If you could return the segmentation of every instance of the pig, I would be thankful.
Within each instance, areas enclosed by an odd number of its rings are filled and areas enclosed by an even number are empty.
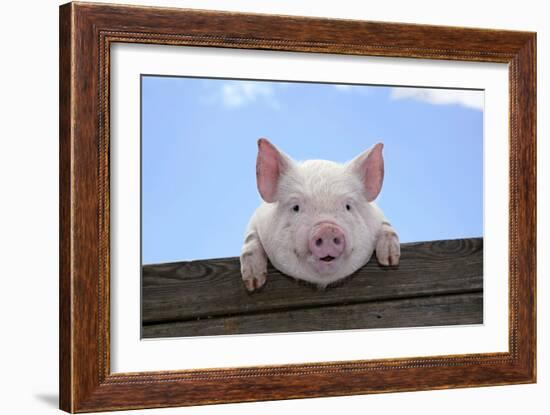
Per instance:
[[[259,138],[256,165],[257,188],[263,201],[251,217],[246,230],[240,257],[242,279],[247,290],[251,292],[260,289],[266,282],[268,259],[276,269],[288,276],[311,283],[323,289],[329,285],[352,274],[367,263],[375,250],[378,263],[383,266],[397,266],[400,258],[400,245],[397,233],[374,202],[381,190],[384,175],[383,144],[378,143],[345,164],[324,160],[295,161],[264,138]]]

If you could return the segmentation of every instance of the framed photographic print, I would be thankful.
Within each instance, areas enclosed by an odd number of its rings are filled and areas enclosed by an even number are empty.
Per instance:
[[[536,38],[535,33],[101,4],[69,3],[60,7],[60,407],[68,413],[525,383],[536,381],[535,312],[536,202]]]

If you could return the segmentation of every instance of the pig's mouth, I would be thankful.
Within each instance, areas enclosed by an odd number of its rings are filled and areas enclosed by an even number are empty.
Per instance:
[[[340,256],[324,255],[326,256],[320,257],[311,256],[311,260],[312,260],[311,264],[317,273],[321,274],[331,274],[335,272],[338,267],[342,257]]]

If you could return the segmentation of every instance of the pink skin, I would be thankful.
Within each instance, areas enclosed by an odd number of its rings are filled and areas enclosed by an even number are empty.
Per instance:
[[[346,244],[345,234],[341,228],[332,222],[321,222],[313,227],[309,240],[309,249],[315,259],[314,266],[317,271],[321,273],[328,272],[332,270],[337,260],[344,252]]]
[[[377,198],[383,182],[384,174],[383,146],[380,142],[343,165],[321,160],[310,160],[298,163],[280,151],[266,139],[259,139],[256,169],[258,191],[264,201],[256,211],[249,224],[241,253],[241,274],[247,289],[254,292],[266,283],[268,260],[284,274],[324,287],[351,274],[368,262],[375,250],[380,265],[398,265],[400,251],[399,241],[394,229],[384,221],[382,212],[374,205],[368,204]],[[351,207],[346,206],[349,200]]]

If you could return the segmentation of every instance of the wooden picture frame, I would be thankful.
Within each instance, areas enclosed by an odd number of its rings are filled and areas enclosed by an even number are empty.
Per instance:
[[[67,412],[83,412],[328,396],[527,383],[536,382],[536,33],[313,18],[82,3],[70,3],[60,7],[60,406]],[[509,199],[509,352],[335,362],[313,362],[272,366],[133,373],[110,373],[110,292],[109,93],[110,45],[118,42],[268,50],[507,63],[509,67],[510,178]]]

